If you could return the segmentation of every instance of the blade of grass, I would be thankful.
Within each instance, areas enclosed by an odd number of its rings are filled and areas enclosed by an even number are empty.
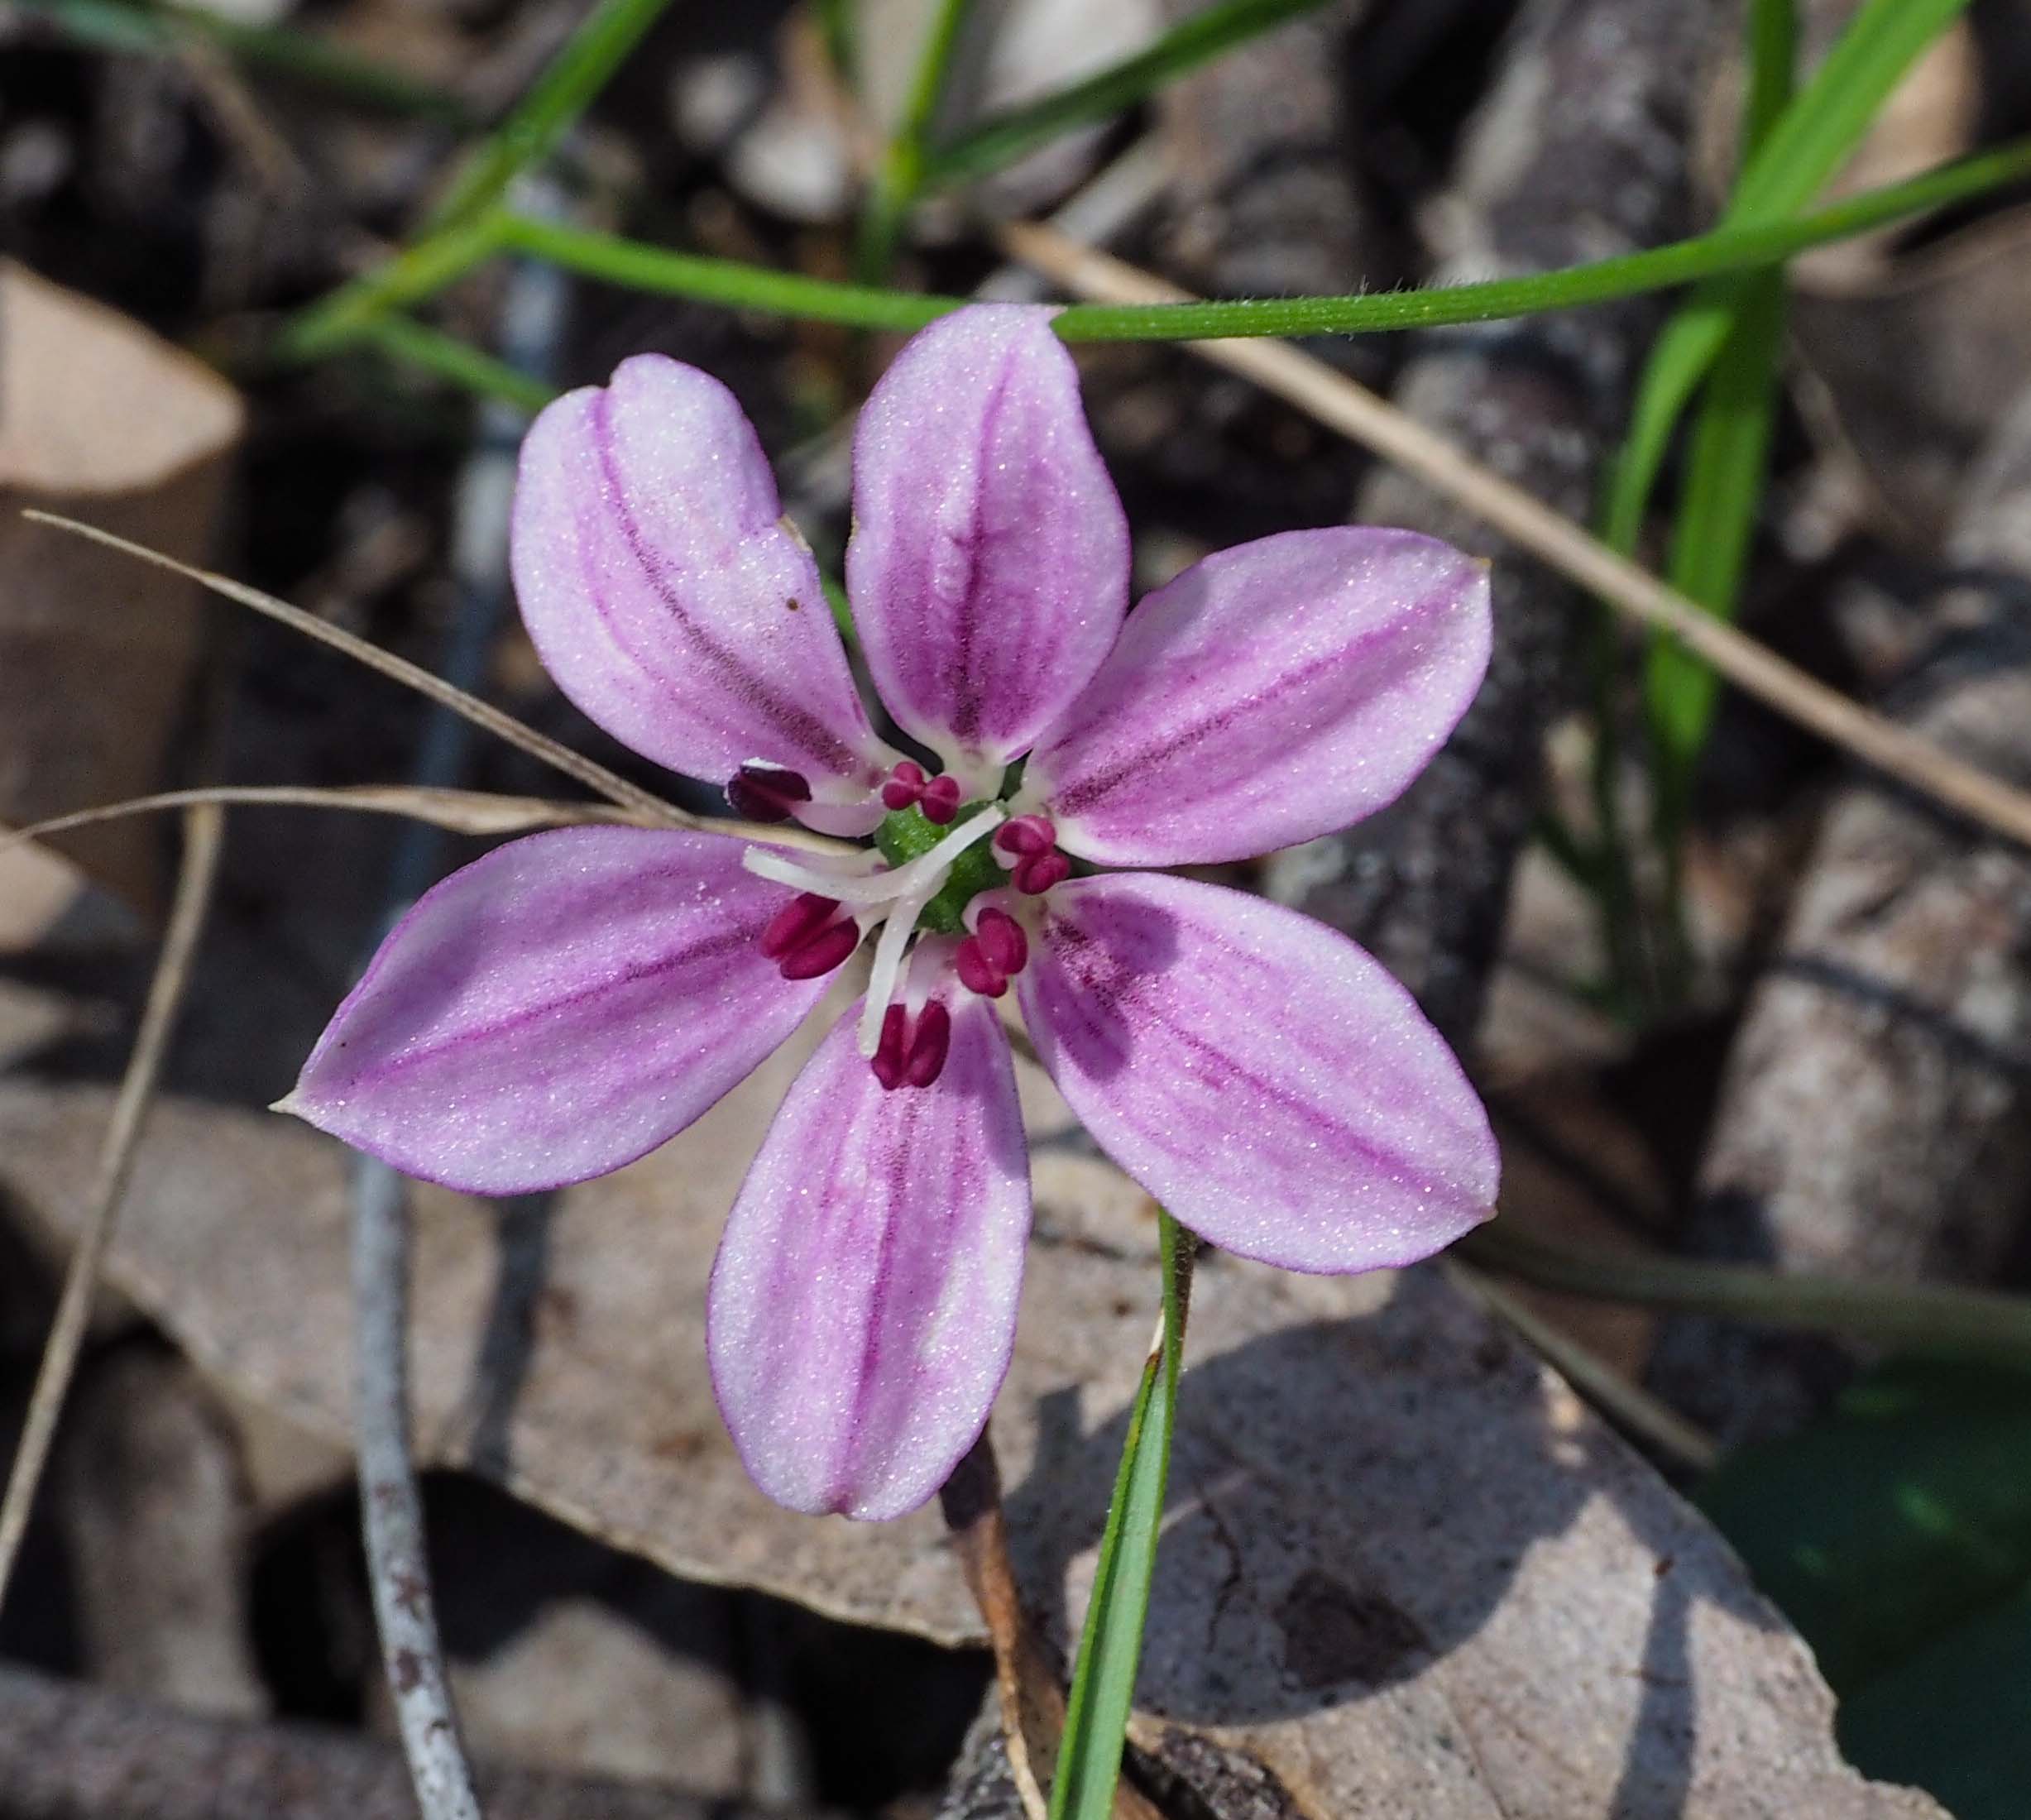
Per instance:
[[[889,273],[903,224],[919,194],[923,180],[927,141],[940,106],[953,56],[969,10],[970,0],[941,0],[919,55],[901,117],[889,139],[869,190],[856,237],[854,275],[864,284],[879,284]]]
[[[1065,1731],[1050,1794],[1050,1820],[1106,1820],[1112,1809],[1139,1659],[1166,1492],[1195,1238],[1159,1210],[1163,1285],[1161,1325],[1131,1410],[1121,1463],[1099,1550],[1095,1578],[1068,1701]]]
[[[671,0],[598,0],[574,33],[540,74],[504,122],[473,151],[426,223],[425,232],[434,234],[470,221],[499,202],[518,175],[548,155],[588,108],[669,5]]]
[[[1317,8],[1324,0],[1219,0],[1170,28],[1139,52],[1051,94],[997,113],[927,154],[922,175],[925,189],[945,188],[989,175],[1071,129],[1107,117],[1133,105],[1169,82],[1270,29]]]
[[[442,378],[481,397],[500,400],[533,415],[557,395],[555,389],[465,341],[396,313],[375,318],[361,333],[363,344],[390,358]]]
[[[1963,12],[1969,0],[1868,0],[1813,76],[1776,122],[1738,184],[1722,227],[1760,226],[1794,214],[1818,191],[1851,152],[1894,86],[1929,43]],[[1716,278],[1703,285],[1661,333],[1646,367],[1624,443],[1611,474],[1603,517],[1604,539],[1624,554],[1635,550],[1645,510],[1676,424],[1727,340],[1736,306],[1734,286]]]
[[[1780,398],[1776,380],[1786,314],[1782,275],[1760,275],[1745,286],[1731,333],[1708,378],[1694,429],[1667,570],[1672,585],[1717,618],[1733,620],[1767,478],[1768,459]],[[1656,802],[1655,833],[1669,864],[1679,849],[1689,806],[1692,774],[1710,724],[1719,683],[1711,668],[1672,639],[1656,636],[1646,661],[1645,696]]]
[[[1667,571],[1673,586],[1708,612],[1732,620],[1762,500],[1779,400],[1778,373],[1786,318],[1786,275],[1778,270],[1744,275],[1734,282],[1732,319],[1702,395]],[[1655,986],[1666,1005],[1682,999],[1691,970],[1682,893],[1682,837],[1690,805],[1691,781],[1718,689],[1712,672],[1668,639],[1653,633],[1646,663],[1644,697],[1653,788],[1652,839],[1664,858],[1665,879]],[[1779,127],[1795,87],[1798,28],[1794,0],[1754,0],[1748,12],[1748,80],[1741,130],[1741,168],[1753,170],[1757,153]],[[1626,847],[1610,847],[1608,864],[1627,867]],[[1627,906],[1603,898],[1605,914],[1627,915]],[[1612,749],[1602,746],[1602,763],[1613,763]]]
[[[329,354],[363,333],[382,315],[414,305],[440,292],[501,251],[505,231],[501,218],[491,213],[417,244],[333,291],[297,314],[276,338],[272,352],[285,362],[311,360]]]
[[[357,103],[468,127],[477,122],[460,97],[297,29],[237,21],[207,10],[162,4],[139,5],[127,0],[17,0],[17,9],[45,17],[83,43],[126,54],[168,55],[196,44],[216,46],[243,63],[328,89]]]

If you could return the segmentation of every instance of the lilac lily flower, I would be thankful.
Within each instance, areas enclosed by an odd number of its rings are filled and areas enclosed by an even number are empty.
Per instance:
[[[443,881],[397,926],[318,1043],[285,1109],[410,1173],[477,1194],[523,1193],[616,1170],[687,1128],[792,1033],[870,935],[870,984],[796,1078],[731,1209],[709,1290],[710,1365],[726,1426],[757,1484],[795,1509],[887,1518],[927,1499],[980,1433],[1009,1360],[1031,1207],[1027,1160],[1002,1005],[1010,989],[1045,1067],[1098,1142],[1181,1221],[1219,1247],[1293,1270],[1347,1272],[1411,1263],[1445,1246],[1491,1210],[1498,1159],[1484,1112],[1454,1057],[1396,980],[1339,933],[1257,897],[1144,869],[1240,860],[1340,829],[1392,801],[1440,745],[1482,680],[1491,635],[1484,568],[1422,535],[1347,526],[1275,536],[1209,558],[1128,611],[1128,534],[1047,311],[996,305],[948,315],[905,346],[867,404],[858,429],[848,590],[875,688],[930,766],[884,743],[859,697],[811,554],[786,520],[756,436],[722,385],[671,359],[644,355],[545,410],[524,445],[513,526],[514,575],[529,634],[558,684],[596,723],[659,764],[721,784],[741,813],[874,843],[815,855],[706,833],[584,826],[514,841]]]

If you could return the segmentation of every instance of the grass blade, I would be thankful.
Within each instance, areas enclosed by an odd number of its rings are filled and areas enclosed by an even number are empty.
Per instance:
[[[964,26],[970,0],[941,0],[920,53],[905,105],[870,186],[858,228],[855,256],[855,276],[864,283],[879,283],[888,275],[906,220],[922,188],[927,136],[936,119],[953,58]]]
[[[361,104],[469,127],[475,123],[471,111],[459,97],[298,29],[243,22],[206,9],[162,4],[137,5],[132,0],[17,0],[17,9],[46,17],[80,42],[120,53],[163,55],[196,45],[215,46],[245,64],[323,88]]]
[[[361,342],[386,357],[456,385],[479,396],[502,400],[532,415],[556,398],[556,389],[463,340],[397,313],[376,317],[362,330]]]
[[[1777,370],[1783,340],[1786,299],[1781,274],[1762,275],[1745,287],[1732,332],[1708,379],[1695,432],[1671,550],[1669,576],[1674,587],[1717,616],[1733,620],[1767,477],[1769,452],[1779,405]],[[1675,851],[1688,810],[1692,774],[1710,725],[1719,682],[1710,668],[1673,640],[1655,637],[1646,663],[1645,698],[1657,793],[1658,836],[1668,854]]]
[[[1099,1548],[1096,1577],[1069,1698],[1065,1732],[1051,1792],[1050,1820],[1106,1820],[1111,1812],[1140,1654],[1166,1485],[1195,1238],[1159,1210],[1163,1281],[1162,1328],[1131,1410],[1121,1463]]]
[[[1802,208],[1832,176],[1856,144],[1897,83],[1928,44],[1963,12],[1969,0],[1868,0],[1808,84],[1776,122],[1738,184],[1722,227],[1753,227],[1780,220]],[[1727,340],[1739,299],[1735,285],[1717,279],[1703,284],[1661,333],[1645,369],[1627,435],[1612,474],[1603,519],[1603,538],[1624,554],[1634,551],[1646,506],[1677,423]]]
[[[1705,386],[1675,526],[1668,576],[1681,592],[1717,616],[1733,620],[1767,477],[1769,453],[1779,403],[1778,379],[1786,314],[1785,275],[1773,271],[1738,280],[1729,333]],[[1646,665],[1645,697],[1655,797],[1654,834],[1667,860],[1667,908],[1675,936],[1682,927],[1678,862],[1698,755],[1704,743],[1718,688],[1712,672],[1668,639],[1653,635]],[[1749,14],[1749,79],[1742,129],[1742,165],[1748,170],[1783,118],[1794,85],[1798,33],[1794,0],[1755,0]],[[1674,961],[1683,962],[1684,940],[1674,940]]]
[[[666,9],[670,0],[600,0],[502,123],[475,148],[426,225],[430,234],[470,221],[501,201],[516,176],[548,155],[583,113]]]
[[[1106,118],[1142,100],[1160,87],[1238,45],[1320,6],[1324,0],[1219,0],[1174,26],[1145,49],[1060,91],[995,113],[928,154],[923,175],[924,188],[942,188],[985,177],[1069,131]]]

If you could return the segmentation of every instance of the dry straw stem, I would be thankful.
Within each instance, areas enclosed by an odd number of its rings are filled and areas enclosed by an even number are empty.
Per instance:
[[[1703,1473],[1717,1464],[1720,1449],[1712,1436],[1620,1372],[1601,1357],[1492,1278],[1473,1268],[1451,1261],[1449,1273],[1515,1332],[1519,1339],[1612,1419],[1689,1470]]]
[[[80,1239],[69,1266],[0,1510],[0,1600],[3,1600],[87,1329],[93,1296],[132,1168],[135,1151],[187,984],[209,905],[223,842],[223,811],[216,804],[200,804],[188,810],[180,872],[165,939],[102,1149],[98,1173]]]
[[[1266,339],[1186,342],[1192,352],[1253,381],[1351,440],[1368,448],[1473,512],[1517,546],[1645,625],[1669,635],[1737,687],[1872,767],[2013,841],[2031,846],[2031,797],[1826,686],[1727,624],[1708,615],[1693,601],[1368,390],[1287,343]],[[1036,223],[1007,223],[997,231],[1003,247],[1075,296],[1114,304],[1195,302],[1192,294]]]
[[[483,836],[513,835],[554,827],[588,825],[665,826],[667,817],[614,805],[525,797],[443,787],[371,785],[333,787],[232,785],[175,790],[85,808],[28,825],[0,838],[0,853],[16,845],[89,825],[204,803],[302,807],[400,816],[458,834]],[[706,832],[747,832],[751,824],[721,822],[705,824]]]
[[[287,602],[224,576],[199,568],[86,523],[38,510],[27,510],[24,518],[84,539],[175,573],[334,649],[431,700],[548,765],[652,826],[677,827],[822,852],[850,851],[846,844],[787,824],[780,826],[694,817],[434,674]]]

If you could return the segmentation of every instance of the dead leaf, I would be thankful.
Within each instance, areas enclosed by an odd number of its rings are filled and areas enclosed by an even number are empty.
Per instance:
[[[1808,1812],[1824,1817],[1936,1813],[1923,1797],[1866,1785],[1841,1764],[1830,1738],[1832,1701],[1806,1655],[1700,1519],[1437,1274],[1307,1280],[1213,1258],[1201,1272],[1136,1737],[1194,1775],[1241,1768],[1291,1812],[1534,1816],[1669,1813],[1693,1820]],[[716,1417],[702,1363],[704,1279],[722,1213],[795,1058],[783,1056],[675,1143],[629,1171],[544,1200],[488,1205],[419,1188],[414,1361],[421,1445],[432,1458],[470,1463],[546,1508],[691,1578],[760,1586],[844,1620],[975,1644],[982,1632],[935,1512],[877,1527],[783,1513],[747,1484]],[[213,1372],[328,1434],[345,1430],[348,1375],[344,1154],[315,1134],[266,1114],[175,1097],[157,1109],[114,1261],[115,1275]],[[1082,1604],[1155,1299],[1149,1204],[1099,1160],[1032,1076],[1040,1205],[1017,1361],[996,1417],[1019,1574],[1051,1634],[1070,1636]],[[60,1225],[78,1203],[107,1107],[103,1089],[17,1079],[0,1085],[0,1177],[25,1205]]]
[[[0,263],[0,821],[27,821],[80,806],[137,793],[155,784],[195,657],[199,614],[192,587],[173,577],[139,573],[113,556],[21,522],[22,507],[84,508],[108,526],[187,558],[205,555],[242,415],[237,395],[214,372],[106,307],[56,287],[12,263]],[[146,827],[117,826],[79,831],[56,843],[102,882],[145,911],[156,907],[160,887],[156,841]]]

